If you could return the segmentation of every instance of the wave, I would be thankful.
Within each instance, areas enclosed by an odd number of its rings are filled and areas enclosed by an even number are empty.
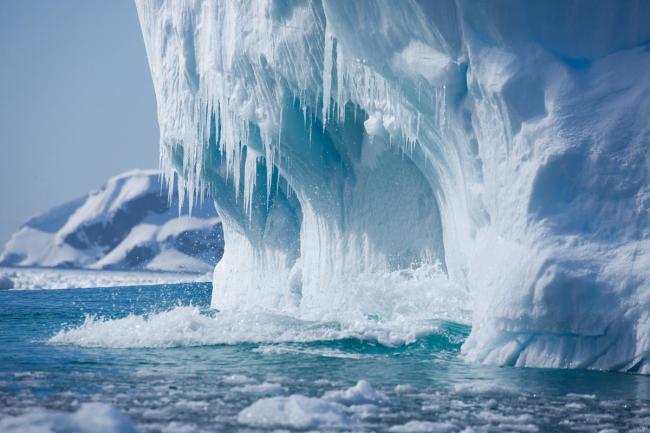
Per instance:
[[[391,348],[409,345],[424,337],[432,336],[441,337],[452,346],[462,340],[462,324],[460,335],[456,325],[440,320],[412,320],[402,317],[396,320],[383,321],[371,316],[357,320],[324,321],[308,320],[256,310],[219,312],[215,310],[193,306],[179,306],[169,310],[144,314],[132,314],[118,319],[88,315],[80,325],[62,329],[47,341],[51,344],[69,344],[83,347],[104,348],[161,348],[220,345],[230,345],[244,343],[311,343],[349,340],[374,343]],[[263,348],[263,352],[288,352],[299,350],[288,346],[277,346],[273,349]],[[330,353],[314,350],[311,354]]]

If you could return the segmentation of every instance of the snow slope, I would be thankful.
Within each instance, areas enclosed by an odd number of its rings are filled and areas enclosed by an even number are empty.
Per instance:
[[[171,203],[159,181],[160,172],[156,170],[134,170],[112,178],[101,188],[79,199],[66,203],[28,221],[8,241],[0,258],[0,266],[79,268],[103,269],[207,272],[212,269],[223,253],[223,238],[220,220],[211,202],[193,209],[192,216],[179,216],[178,197],[172,196]]]
[[[136,0],[158,102],[162,161],[170,182],[176,172],[190,200],[208,193],[217,197],[228,249],[215,271],[213,305],[222,309],[264,307],[309,318],[347,320],[373,319],[405,323],[442,314],[462,321],[464,308],[472,308],[472,333],[462,349],[468,360],[521,366],[597,368],[650,373],[650,115],[650,2],[573,0],[476,2],[467,0],[356,1],[332,0],[295,2],[259,0],[237,2]]]

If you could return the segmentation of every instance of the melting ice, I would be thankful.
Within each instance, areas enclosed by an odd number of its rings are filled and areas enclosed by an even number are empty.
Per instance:
[[[650,3],[641,1],[584,3],[563,1],[490,3],[455,1],[351,2],[342,0],[297,2],[267,1],[136,1],[158,101],[162,162],[170,180],[177,176],[191,203],[212,194],[222,217],[227,250],[214,275],[213,306],[225,312],[256,308],[305,320],[397,320],[402,326],[425,317],[472,322],[472,331],[462,350],[467,360],[523,366],[580,367],[649,373],[650,327],[650,153],[650,78]]]

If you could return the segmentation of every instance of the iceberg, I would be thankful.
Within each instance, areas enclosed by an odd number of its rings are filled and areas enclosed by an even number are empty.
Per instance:
[[[224,226],[225,252],[215,271],[212,306],[224,310],[261,308],[311,319],[413,321],[428,317],[471,322],[472,330],[461,351],[468,361],[520,366],[606,369],[650,374],[650,74],[650,3],[642,1],[473,2],[469,1],[245,1],[241,2],[136,0],[156,94],[161,137],[161,162],[170,186],[175,178],[190,206],[213,196]]]

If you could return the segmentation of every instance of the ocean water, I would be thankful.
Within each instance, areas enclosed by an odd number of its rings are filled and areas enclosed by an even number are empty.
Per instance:
[[[334,322],[315,323],[259,312],[222,313],[209,309],[211,287],[209,282],[173,285],[55,290],[0,291],[0,432],[178,432],[269,431],[478,432],[507,431],[530,432],[650,432],[650,377],[592,371],[501,368],[466,364],[460,356],[460,348],[470,329],[460,324],[433,321],[415,334],[393,339],[382,327],[364,323],[354,328]]]

